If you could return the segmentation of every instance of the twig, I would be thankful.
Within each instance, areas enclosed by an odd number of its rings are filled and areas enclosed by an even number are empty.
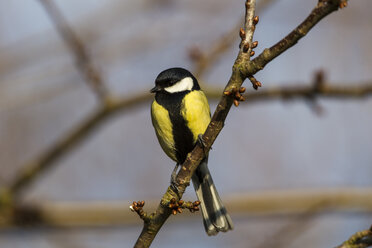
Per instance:
[[[135,202],[135,200],[130,207],[130,209],[132,212],[136,212],[139,216],[139,217],[145,221],[147,220],[147,214],[144,210],[143,212],[143,208],[145,204],[145,202],[143,201],[139,201]]]
[[[169,186],[167,191],[163,196],[161,202],[149,221],[144,223],[143,229],[134,247],[149,247],[161,227],[170,216],[171,212],[167,205],[172,198],[180,199],[189,183],[192,175],[199,164],[214,142],[224,125],[225,120],[233,102],[234,98],[228,95],[223,94],[210,123],[206,131],[203,136],[205,143],[205,147],[196,146],[191,153],[189,153],[176,178],[177,193],[172,190]],[[247,38],[251,37],[250,32],[254,31],[252,27],[253,20],[247,20],[245,29],[246,38],[242,37],[242,45],[237,58],[233,66],[233,72],[227,85],[224,92],[230,92],[234,89],[240,89],[243,82],[248,76],[252,76],[260,69],[267,63],[294,44],[309,31],[317,22],[328,14],[338,9],[342,1],[328,0],[319,2],[316,8],[312,11],[310,15],[296,30],[295,34],[284,40],[286,44],[288,38],[292,45],[284,45],[279,42],[274,48],[272,52],[264,51],[265,56],[256,62],[252,61],[248,61],[250,54],[244,54],[244,45],[248,43],[243,41],[251,41]],[[246,0],[246,16],[254,16],[254,1]]]
[[[303,37],[322,19],[326,16],[334,11],[338,10],[339,7],[345,7],[347,0],[319,0],[317,5],[306,19],[290,33],[276,44],[270,48],[265,49],[263,52],[249,63],[239,64],[239,68],[236,68],[242,73],[245,78],[256,73],[264,68],[266,64],[294,45]]]
[[[255,27],[258,22],[258,17],[255,17],[255,9],[256,1],[254,0],[248,0],[245,2],[246,12],[245,19],[244,30],[240,30],[244,32],[244,37],[241,36],[240,54],[243,56],[244,60],[249,60],[251,56],[250,52],[252,51],[252,42],[253,36],[255,29]],[[245,51],[246,44],[247,45],[249,45],[248,49]]]
[[[341,245],[336,247],[337,248],[363,248],[372,247],[372,225],[369,230],[366,230],[358,232],[353,235],[346,241]]]
[[[194,47],[189,50],[189,56],[194,63],[194,68],[193,72],[194,76],[200,80],[203,74],[207,72],[209,68],[211,68],[221,57],[235,42],[237,39],[236,33],[242,26],[243,16],[235,26],[230,30],[221,36],[221,38],[216,41],[211,43],[210,47],[208,47],[206,51],[201,51],[198,47]],[[256,9],[261,13],[276,0],[262,0],[257,3]]]
[[[107,100],[108,91],[104,83],[101,75],[97,68],[93,65],[92,60],[83,42],[76,34],[70,26],[56,5],[52,0],[39,0],[45,9],[59,33],[74,54],[77,66],[85,77],[88,83],[92,89],[103,103]]]
[[[182,200],[177,201],[175,198],[172,198],[169,203],[167,207],[171,209],[173,215],[176,215],[177,213],[181,213],[183,212],[182,209],[188,209],[190,212],[194,213],[195,211],[199,211],[199,206],[201,202],[200,201],[196,201],[192,202],[191,201],[185,202]]]

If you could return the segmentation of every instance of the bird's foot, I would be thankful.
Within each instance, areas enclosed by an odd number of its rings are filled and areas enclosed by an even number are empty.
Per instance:
[[[206,149],[207,145],[204,139],[203,140],[203,136],[204,135],[200,134],[198,136],[198,142],[201,147],[202,147],[204,152],[206,156],[208,155],[208,151]],[[212,146],[210,149],[212,150]]]
[[[170,183],[171,187],[176,194],[179,195],[179,191],[176,180],[178,168],[179,168],[180,164],[177,163],[171,175],[171,178]]]
[[[198,137],[198,141],[200,145],[204,148],[207,146],[206,143],[203,138],[203,134],[199,134]]]

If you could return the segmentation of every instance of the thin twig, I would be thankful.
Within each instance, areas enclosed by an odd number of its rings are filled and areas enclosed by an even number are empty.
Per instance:
[[[238,38],[236,34],[242,26],[243,20],[244,18],[242,17],[232,29],[223,34],[220,39],[214,42],[211,42],[210,46],[205,50],[207,51],[202,51],[197,47],[193,47],[189,52],[190,58],[194,61],[194,66],[193,75],[200,81],[202,77],[222,56],[225,52],[229,50]],[[256,9],[261,13],[265,11],[267,7],[271,6],[276,0],[262,0],[258,1]]]
[[[344,6],[347,0],[319,0],[318,5],[314,8],[306,19],[290,33],[276,44],[271,47],[264,50],[260,55],[253,59],[250,63],[240,64],[238,69],[242,73],[244,77],[248,77],[249,75],[253,75],[264,68],[266,64],[294,45],[310,31],[318,22],[331,13],[339,9],[339,7]]]
[[[85,77],[89,85],[103,103],[107,100],[108,91],[104,83],[101,75],[97,68],[93,64],[92,60],[84,44],[69,25],[61,12],[53,1],[54,0],[39,0],[45,9],[51,19],[57,30],[65,42],[74,54],[77,66]]]
[[[244,31],[245,35],[242,38],[240,49],[240,53],[246,61],[245,62],[251,58],[250,52],[252,51],[252,42],[253,36],[255,29],[256,23],[254,23],[255,13],[255,9],[256,1],[254,0],[247,0],[245,3],[246,11],[244,27]],[[249,45],[248,50],[244,52],[244,49],[245,45]]]

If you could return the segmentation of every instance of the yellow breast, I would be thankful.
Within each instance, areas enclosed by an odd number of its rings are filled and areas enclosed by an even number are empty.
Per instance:
[[[192,134],[192,143],[196,143],[199,134],[203,134],[205,131],[210,121],[210,111],[207,99],[203,92],[195,90],[186,94],[182,100],[179,114],[185,121],[185,126],[183,127],[190,130]],[[169,113],[166,108],[160,105],[155,99],[152,104],[151,111],[152,122],[158,139],[161,146],[165,153],[174,161],[178,162],[176,149],[182,147],[183,145],[187,145],[187,131],[180,129],[179,122],[176,131],[185,135],[185,143],[175,144],[174,132],[172,122]],[[191,147],[186,149],[192,149],[192,145],[190,143]],[[182,153],[182,148],[178,153]],[[182,140],[178,140],[177,142],[182,142]]]
[[[168,112],[164,107],[159,104],[154,100],[152,104],[151,111],[152,123],[155,129],[156,134],[160,144],[165,153],[173,160],[177,162],[176,154],[175,150],[175,146],[172,129],[172,125]]]
[[[207,98],[203,92],[199,90],[199,91],[196,90],[191,92],[185,96],[182,102],[183,107],[181,113],[183,117],[187,122],[187,125],[193,134],[194,142],[196,142],[199,134],[204,134],[205,131],[211,119],[210,114],[210,110]]]

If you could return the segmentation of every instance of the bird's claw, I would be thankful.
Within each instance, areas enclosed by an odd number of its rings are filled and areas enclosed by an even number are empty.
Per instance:
[[[199,145],[203,148],[204,153],[207,157],[208,153],[206,149],[207,145],[204,139],[203,140],[203,136],[204,135],[200,134],[198,136],[198,141]],[[210,149],[212,150],[212,146]]]
[[[198,137],[198,141],[200,145],[204,148],[207,146],[206,143],[203,138],[203,134],[199,134]]]
[[[177,175],[177,171],[180,165],[180,164],[177,163],[171,175],[171,179],[170,183],[171,187],[176,194],[179,195],[179,191],[180,192],[177,185],[176,179]]]

